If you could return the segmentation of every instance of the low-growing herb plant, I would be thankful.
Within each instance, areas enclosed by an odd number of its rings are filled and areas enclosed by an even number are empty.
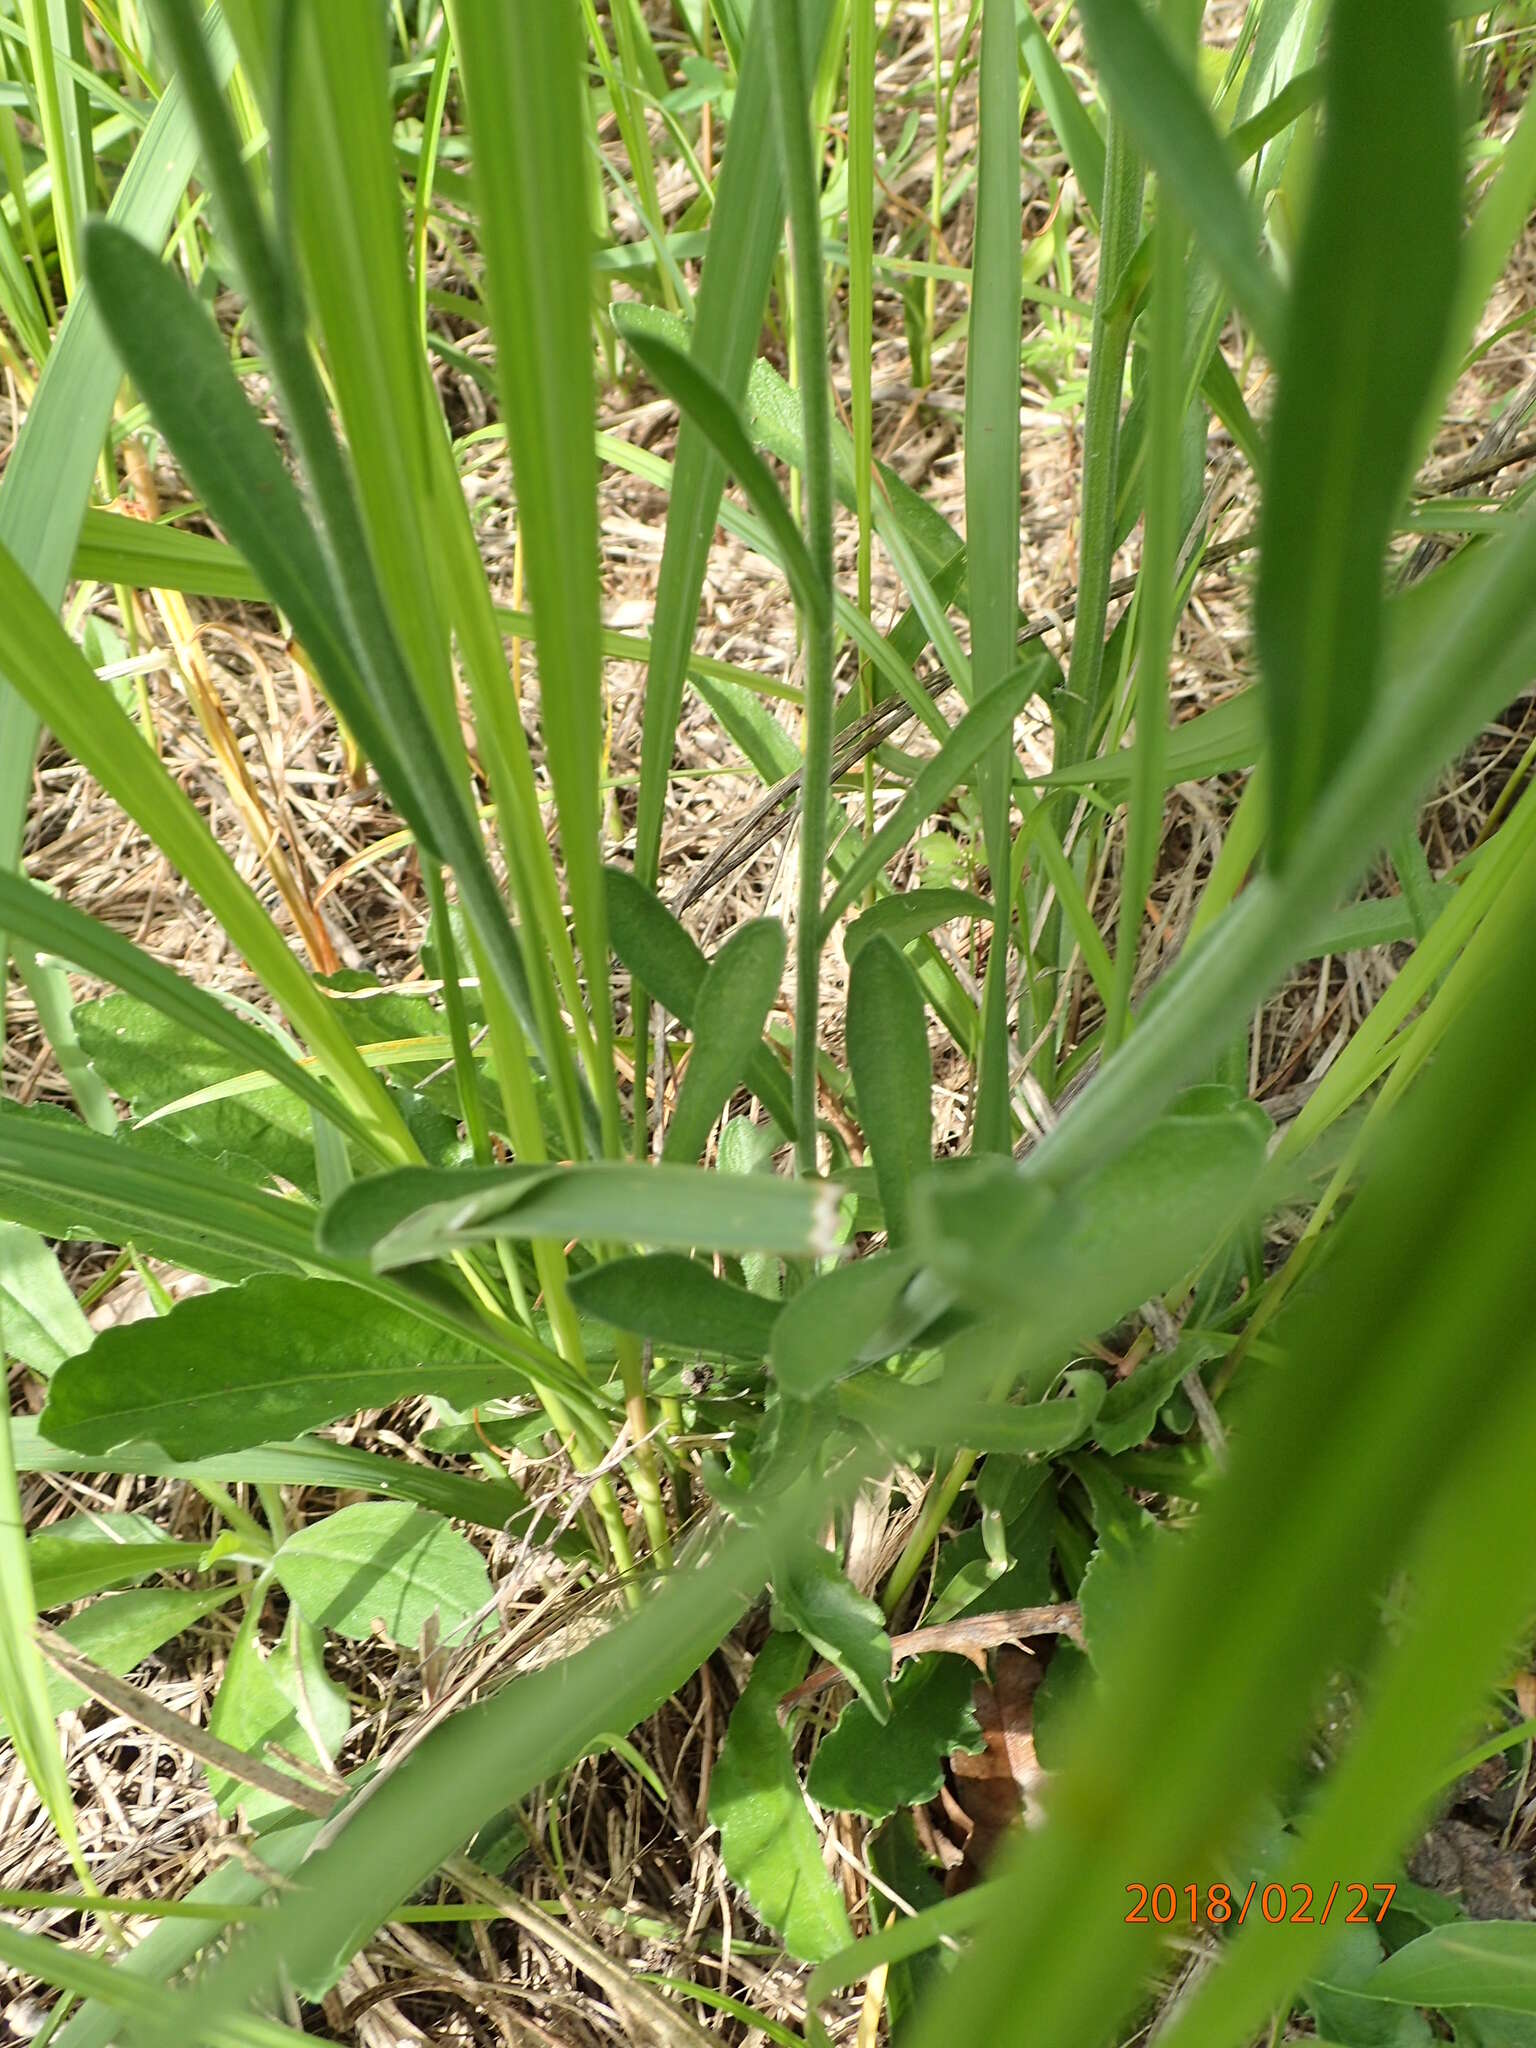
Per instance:
[[[804,2038],[976,2039],[1108,2043],[1146,2013],[1166,1886],[1226,1933],[1160,2038],[1241,2043],[1301,2004],[1337,2042],[1409,2039],[1382,2015],[1536,2010],[1530,1926],[1470,1927],[1407,1886],[1390,1923],[1201,1913],[1201,1901],[1384,1882],[1479,1728],[1536,1603],[1528,1524],[1536,1422],[1525,1196],[1536,1114],[1526,1043],[1535,812],[1521,772],[1470,856],[1436,876],[1415,805],[1536,676],[1536,528],[1522,488],[1488,505],[1453,495],[1521,454],[1510,433],[1436,490],[1416,485],[1536,192],[1530,112],[1469,157],[1474,12],[1439,0],[1252,0],[1219,54],[1195,0],[1081,0],[1048,21],[1012,0],[933,9],[931,201],[911,219],[878,203],[914,143],[882,117],[876,0],[580,1],[23,3],[6,29],[0,335],[27,417],[0,486],[0,923],[77,1108],[0,1105],[0,1339],[34,1391],[0,1434],[0,1710],[107,1931],[52,1724],[83,1692],[149,1714],[123,1675],[214,1613],[230,1637],[207,1729],[175,1728],[256,1848],[193,1890],[203,1907],[265,1910],[185,1984],[214,1923],[167,1920],[123,1968],[0,1926],[0,1961],[86,2001],[54,2040],[295,2038],[267,2014],[279,1985],[318,2003],[382,1925],[439,1871],[464,1897],[526,1915],[480,1832],[586,1754],[622,1743],[768,1599],[709,1784],[728,1875],[808,1978]],[[415,984],[346,969],[198,664],[186,593],[266,606],[398,819],[426,905]],[[532,1445],[566,1463],[560,1567],[605,1610],[596,1638],[459,1706],[381,1768],[354,1767],[327,1641],[381,1639],[435,1672],[499,1632],[487,1535],[542,1536],[498,1452]],[[29,770],[42,727],[150,839],[262,988],[261,1005],[226,1002],[24,871]],[[151,592],[266,883],[256,888],[158,753],[143,703],[99,680],[69,583]],[[1281,1128],[1253,1092],[1252,1022],[1296,964],[1387,943],[1404,948],[1392,983]],[[1021,370],[1082,383],[1076,592],[1050,617],[1021,610]],[[874,455],[875,293],[898,293],[913,385],[964,344],[961,525]],[[679,895],[661,852],[689,691],[764,785],[762,800]],[[698,613],[717,523],[777,577],[798,638],[788,681],[701,652]],[[1184,606],[1221,549],[1252,559],[1252,652],[1240,688],[1173,723],[1170,672]],[[665,543],[645,642],[604,630],[598,448],[666,493]],[[488,572],[433,362],[481,379],[515,471],[517,608]],[[139,1513],[83,1514],[26,1535],[21,1477],[38,1470],[185,1477],[221,1526],[193,1542]],[[1239,775],[1174,960],[1152,914],[1172,789]],[[119,1247],[157,1313],[94,1331],[49,1247],[73,1239]],[[717,940],[690,907],[773,838],[793,838],[793,887]],[[633,815],[611,803],[605,661],[646,665]],[[670,459],[595,434],[599,377],[630,379],[676,410]],[[434,1460],[337,1442],[331,1424],[426,1399]],[[949,1774],[970,1826],[947,1897],[911,1823]],[[866,1825],[869,1898],[831,1869],[805,1795]],[[1034,111],[1060,232],[1023,239],[1022,119]],[[1256,523],[1221,543],[1211,437],[1251,471]],[[878,1486],[894,1489],[896,1542],[854,1564],[849,1531]],[[146,444],[172,460],[207,532],[157,512]],[[627,2025],[693,2034],[681,2008],[636,1982]],[[934,1059],[965,1102],[965,1141],[934,1133]],[[946,149],[962,87],[977,127],[961,174]],[[1321,1769],[1302,1768],[1327,1696],[1344,1700]],[[285,1488],[350,1496],[301,1523]],[[963,286],[963,328],[939,331],[940,283]],[[893,624],[877,622],[877,564],[903,593]],[[1427,533],[1463,543],[1433,563],[1397,546]]]

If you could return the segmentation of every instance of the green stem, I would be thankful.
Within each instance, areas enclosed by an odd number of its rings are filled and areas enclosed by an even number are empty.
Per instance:
[[[800,877],[796,940],[796,1027],[793,1084],[797,1129],[796,1160],[801,1175],[817,1173],[816,1072],[822,887],[827,853],[827,789],[830,778],[833,730],[833,484],[830,399],[825,360],[825,288],[821,252],[819,183],[806,99],[807,76],[798,0],[764,0],[771,8],[774,106],[791,232],[796,338],[804,373],[801,378],[806,536],[815,582],[815,599],[801,620],[805,663],[804,779],[800,807]]]

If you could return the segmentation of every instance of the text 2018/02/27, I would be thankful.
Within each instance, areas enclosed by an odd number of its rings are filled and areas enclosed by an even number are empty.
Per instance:
[[[1125,1887],[1134,1902],[1125,1916],[1127,1923],[1168,1925],[1177,1921],[1243,1925],[1252,1909],[1268,1924],[1327,1924],[1338,1906],[1343,1924],[1378,1924],[1391,1906],[1396,1884],[1334,1883],[1319,1907],[1317,1891],[1306,1883],[1263,1885],[1253,1880],[1241,1896],[1227,1883],[1176,1886],[1163,1881],[1150,1886],[1134,1881]],[[1372,1900],[1381,1894],[1380,1905],[1373,1910]]]

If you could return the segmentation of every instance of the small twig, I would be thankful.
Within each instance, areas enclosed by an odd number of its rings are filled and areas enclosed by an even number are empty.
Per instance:
[[[102,1670],[78,1654],[62,1637],[44,1626],[37,1631],[38,1647],[46,1660],[90,1696],[209,1767],[321,1819],[332,1814],[346,1789],[342,1784],[330,1791],[259,1762],[164,1706],[146,1692]]]
[[[998,1611],[908,1631],[891,1637],[892,1666],[911,1656],[932,1652],[947,1652],[970,1656],[1043,1635],[1066,1635],[1080,1647],[1085,1647],[1081,1608],[1078,1602],[1066,1602]],[[781,1704],[792,1705],[821,1691],[838,1680],[842,1673],[834,1665],[821,1665],[804,1682],[785,1695]]]

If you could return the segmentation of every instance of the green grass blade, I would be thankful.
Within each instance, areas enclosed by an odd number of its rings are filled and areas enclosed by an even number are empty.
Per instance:
[[[774,121],[789,221],[805,456],[806,557],[811,586],[799,603],[804,665],[804,779],[800,814],[799,895],[795,934],[796,1016],[794,1063],[797,1163],[803,1176],[817,1169],[816,1070],[820,988],[821,912],[827,849],[827,808],[823,795],[830,776],[833,727],[833,536],[834,498],[824,279],[821,254],[820,187],[807,103],[814,53],[806,48],[798,0],[764,0],[770,11]]]
[[[696,300],[691,357],[733,405],[741,405],[757,347],[782,224],[783,194],[772,143],[767,10],[752,22],[716,190],[710,246]],[[687,664],[717,511],[726,473],[726,460],[691,415],[680,427],[674,482],[655,605],[643,724],[641,777],[636,820],[636,871],[642,881],[654,882],[668,780]]]
[[[1116,483],[1125,364],[1130,332],[1128,311],[1119,301],[1120,286],[1140,241],[1144,172],[1123,123],[1111,112],[1107,140],[1098,283],[1095,291],[1091,347],[1083,429],[1080,555],[1077,602],[1062,714],[1062,740],[1057,753],[1064,766],[1083,758],[1099,714],[1106,620],[1116,518]]]
[[[284,1051],[270,1034],[245,1021],[206,991],[166,966],[114,930],[17,877],[0,873],[0,927],[35,949],[57,955],[73,966],[148,1002],[173,1024],[221,1048],[291,1091],[366,1148],[373,1149],[376,1137],[354,1114],[345,1102]]]
[[[111,693],[103,688],[14,559],[0,547],[0,667],[67,748],[143,828],[223,924],[229,936],[316,1055],[378,1152],[400,1160],[417,1156],[415,1144],[378,1080],[368,1071],[326,997],[312,981],[261,904],[213,838],[190,799],[163,766]]]
[[[1334,13],[1328,59],[1327,132],[1297,269],[1281,358],[1255,615],[1272,753],[1270,856],[1277,868],[1293,857],[1317,800],[1368,719],[1378,680],[1384,556],[1424,399],[1440,355],[1455,286],[1459,229],[1459,122],[1449,40],[1439,0],[1416,0],[1397,11],[1393,35],[1382,37],[1374,11],[1360,0],[1341,0]]]
[[[0,483],[0,543],[11,549],[51,605],[62,603],[80,523],[120,382],[120,370],[94,294],[86,280],[69,306]],[[159,251],[199,154],[195,130],[180,84],[173,80],[166,90],[113,197],[108,218]],[[0,685],[0,866],[15,866],[20,853],[38,732],[37,716],[29,703]],[[217,75],[224,75],[232,60],[232,48],[216,6],[206,16],[210,55]]]
[[[0,1716],[10,1742],[76,1870],[89,1885],[75,1821],[75,1807],[49,1701],[47,1673],[36,1641],[37,1609],[25,1535],[26,1523],[17,1478],[7,1377],[7,1396],[0,1420]],[[0,1373],[6,1357],[3,1305],[0,1301]]]
[[[1020,400],[1021,292],[1018,44],[1012,0],[985,0],[982,13],[976,235],[967,363],[964,450],[972,632],[972,684],[978,701],[1007,684],[1016,667],[1020,552]],[[1011,810],[1014,749],[1011,728],[998,736],[979,761],[984,840],[995,910],[984,979],[981,1044],[972,1150],[1011,1151],[1008,997]]]
[[[82,109],[78,89],[69,79],[67,65],[81,54],[78,42],[79,17],[64,0],[22,0],[22,13],[30,53],[49,180],[49,197],[55,225],[55,238],[66,298],[73,298],[80,269],[80,236],[88,205],[86,174],[90,151],[87,135],[82,135]]]
[[[599,1100],[606,1152],[620,1149],[619,1112],[613,1073],[606,911],[602,877],[599,781],[604,747],[592,358],[582,90],[584,51],[574,0],[558,0],[514,17],[492,0],[456,0],[452,12],[476,155],[477,175],[499,202],[481,213],[487,296],[498,345],[498,379],[512,447],[528,579],[539,623],[542,727],[555,789],[568,890],[588,987],[598,1058],[606,1083]]]
[[[1261,343],[1272,350],[1281,326],[1281,295],[1275,279],[1259,258],[1259,226],[1238,186],[1228,149],[1192,76],[1140,0],[1081,0],[1081,9],[1095,63],[1117,120],[1125,123],[1171,193],[1198,240],[1214,262],[1231,297]]]
[[[973,765],[1005,734],[1011,735],[1013,722],[1026,702],[1039,676],[1033,666],[1015,670],[995,689],[966,712],[937,753],[924,761],[898,805],[871,840],[860,846],[839,879],[822,912],[824,941],[837,921],[929,816],[962,784]]]

